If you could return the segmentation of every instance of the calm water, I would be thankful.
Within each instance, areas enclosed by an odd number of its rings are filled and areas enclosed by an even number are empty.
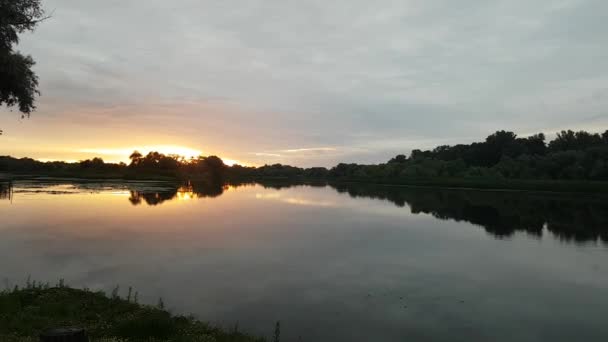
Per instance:
[[[425,190],[394,187],[342,185],[337,187],[296,185],[186,186],[152,183],[85,183],[20,181],[0,184],[0,277],[9,284],[24,283],[29,273],[33,279],[54,281],[64,277],[70,285],[110,290],[117,284],[138,289],[142,301],[155,304],[160,296],[174,312],[195,314],[202,319],[230,327],[239,322],[239,328],[269,336],[276,321],[281,320],[283,341],[368,341],[608,341],[608,202],[605,198],[449,190]]]

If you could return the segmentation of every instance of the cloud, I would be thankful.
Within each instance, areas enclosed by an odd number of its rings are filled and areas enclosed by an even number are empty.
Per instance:
[[[252,153],[256,156],[263,157],[282,157],[282,155],[281,154],[271,153],[259,152],[255,152],[257,153]]]
[[[337,150],[336,148],[330,147],[319,147],[315,148],[306,148],[290,149],[282,150],[279,152],[290,153],[300,153],[305,152],[303,153],[310,152],[332,152]]]
[[[127,126],[133,122],[147,132],[144,136],[166,135],[168,140],[180,137],[202,147],[227,145],[235,157],[262,164],[265,157],[305,165],[330,164],[344,158],[354,161],[382,161],[397,150],[406,151],[420,146],[410,145],[422,139],[429,142],[477,140],[498,129],[531,132],[578,125],[580,116],[595,117],[605,114],[608,77],[608,48],[601,33],[608,31],[608,23],[602,15],[608,11],[608,2],[597,0],[461,0],[383,0],[372,3],[364,0],[334,1],[249,1],[236,6],[229,2],[187,0],[176,2],[156,0],[113,2],[50,0],[44,3],[56,13],[33,34],[25,36],[19,48],[35,57],[43,94],[36,113],[27,125],[45,116],[66,127],[76,121],[89,136],[103,142],[98,129],[86,124]],[[291,146],[336,146],[337,151],[317,151],[285,152]],[[20,130],[7,113],[0,116],[0,125],[7,135]],[[23,134],[21,143],[35,151],[32,137]],[[47,133],[44,140],[54,144],[53,134]]]

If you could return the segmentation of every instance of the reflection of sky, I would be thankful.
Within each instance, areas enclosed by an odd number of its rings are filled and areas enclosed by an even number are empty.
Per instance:
[[[297,205],[309,206],[330,207],[336,206],[337,204],[333,202],[325,200],[312,199],[299,197],[284,197],[279,191],[274,193],[263,194],[259,193],[255,194],[255,199],[270,200],[274,200],[290,204]]]
[[[135,286],[144,302],[155,303],[159,295],[177,312],[193,312],[205,319],[231,326],[237,321],[243,329],[269,334],[276,320],[282,320],[282,334],[286,340],[296,340],[300,334],[307,341],[343,341],[364,340],[401,341],[408,338],[415,340],[453,341],[455,334],[474,340],[512,341],[537,336],[554,341],[582,340],[592,341],[608,332],[604,320],[608,310],[608,271],[602,262],[607,250],[593,246],[579,246],[560,243],[549,236],[534,240],[521,233],[508,240],[496,240],[479,228],[465,222],[439,221],[427,215],[409,215],[409,208],[399,208],[389,202],[369,199],[355,199],[327,188],[298,187],[280,190],[249,186],[225,192],[221,197],[186,201],[167,201],[158,206],[131,206],[125,196],[116,196],[113,189],[77,192],[70,195],[32,192],[16,194],[14,202],[0,201],[0,277],[12,281],[25,280],[28,274],[38,280],[67,279],[72,285],[106,288]],[[291,198],[317,203],[335,203],[332,207],[294,204],[283,200]]]

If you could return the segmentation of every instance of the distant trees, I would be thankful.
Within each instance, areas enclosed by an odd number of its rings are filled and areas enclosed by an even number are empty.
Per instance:
[[[400,154],[388,161],[390,162],[387,163],[403,163],[407,161],[407,156],[403,154]]]
[[[223,179],[228,168],[218,156],[202,156],[188,160],[176,155],[167,155],[157,152],[150,152],[144,156],[135,150],[130,156],[130,164],[120,163],[107,163],[101,158],[83,160],[77,163],[55,162],[42,162],[27,158],[18,159],[10,157],[0,157],[0,172],[19,173],[38,173],[55,174],[69,176],[84,176],[134,178],[153,178],[157,176],[176,178],[206,178],[216,182]]]
[[[131,161],[130,167],[131,166],[133,167],[139,165],[139,162],[142,160],[143,156],[140,152],[136,151],[134,151],[129,157],[129,158]]]
[[[227,168],[222,159],[216,156],[210,156],[206,157],[202,156],[197,157],[199,158],[194,158],[187,162],[182,165],[185,172],[189,174],[194,174],[212,179],[212,180],[216,181],[223,178],[225,175]]]
[[[367,180],[395,181],[400,179],[427,178],[541,179],[590,180],[608,180],[608,131],[601,134],[582,131],[576,132],[569,130],[560,132],[555,139],[547,144],[545,135],[541,133],[521,138],[512,132],[499,131],[487,137],[485,141],[451,146],[445,145],[424,151],[416,149],[411,152],[409,158],[403,154],[398,155],[384,164],[374,165],[340,164],[329,170],[329,176],[333,178]]]
[[[607,141],[606,138],[608,135],[608,130],[601,135],[599,134],[593,134],[583,131],[575,132],[571,130],[559,132],[554,140],[550,142],[549,147],[550,150],[555,152],[559,151],[578,150],[584,150],[596,146],[606,145]]]
[[[555,139],[547,144],[545,135],[540,133],[525,137],[518,137],[515,133],[502,130],[489,135],[483,142],[475,142],[471,144],[443,145],[430,150],[413,150],[409,157],[404,154],[400,154],[390,159],[387,163],[372,165],[351,164],[341,163],[330,169],[320,168],[304,169],[281,164],[267,165],[256,168],[249,168],[237,166],[228,169],[228,174],[239,177],[262,178],[284,178],[331,179],[367,181],[397,182],[401,180],[444,178],[466,178],[491,180],[518,179],[581,180],[608,180],[608,131],[601,134],[567,131],[560,132]]]
[[[103,159],[99,158],[94,158],[91,160],[84,160],[79,162],[81,168],[95,168],[99,169],[104,167],[105,165]]]
[[[154,151],[149,153],[144,156],[136,150],[129,157],[131,161],[129,165],[129,170],[142,174],[156,174],[164,176],[174,176],[178,174],[181,166],[182,166],[182,162],[179,156],[173,155],[166,155]]]
[[[32,69],[35,63],[32,57],[24,55],[14,50],[14,46],[19,42],[19,34],[28,31],[33,31],[39,22],[45,19],[43,10],[39,0],[0,0],[0,105],[4,104],[10,107],[17,105],[23,116],[30,114],[35,108],[34,100],[38,93],[38,78]]]
[[[367,165],[341,163],[330,169],[320,167],[307,169],[281,164],[265,165],[260,167],[228,166],[217,156],[202,156],[186,160],[178,156],[151,152],[144,156],[135,150],[130,156],[130,165],[106,163],[99,157],[83,161],[75,165],[61,162],[42,163],[31,159],[18,159],[0,156],[0,171],[12,172],[55,173],[76,174],[83,173],[99,176],[104,174],[129,178],[153,178],[157,176],[188,179],[207,179],[217,183],[225,178],[238,179],[294,179],[301,178],[317,180],[351,180],[377,182],[394,182],[427,179],[444,179],[466,178],[494,181],[509,179],[575,180],[599,180],[608,181],[608,130],[601,134],[584,132],[563,131],[547,144],[545,135],[541,133],[526,137],[517,137],[513,132],[499,131],[489,136],[482,142],[450,146],[443,145],[430,150],[413,150],[409,157],[404,154],[397,155],[386,163]]]

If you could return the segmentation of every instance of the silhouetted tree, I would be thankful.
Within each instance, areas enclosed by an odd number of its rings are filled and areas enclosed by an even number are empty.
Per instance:
[[[129,157],[129,158],[131,161],[130,166],[136,166],[140,164],[143,156],[140,152],[136,151],[134,151]]]
[[[586,149],[593,146],[601,145],[604,140],[599,134],[593,134],[583,131],[575,132],[571,130],[561,131],[554,140],[550,142],[549,147],[552,151],[582,150]]]
[[[546,137],[543,133],[539,133],[526,138],[519,138],[518,141],[524,148],[524,154],[535,155],[542,155],[546,154],[547,148],[545,141]]]
[[[475,178],[490,182],[512,179],[587,180],[608,180],[608,131],[601,134],[584,132],[564,131],[546,146],[545,135],[541,133],[519,139],[513,132],[498,131],[481,142],[451,146],[443,145],[430,150],[413,150],[409,159],[402,153],[384,164],[366,165],[341,163],[330,169],[320,168],[305,169],[281,164],[265,165],[260,167],[228,166],[217,156],[201,156],[189,160],[173,155],[167,155],[157,152],[150,152],[145,156],[136,151],[131,154],[129,168],[124,164],[104,163],[99,157],[76,164],[60,162],[43,163],[27,158],[17,159],[9,157],[0,157],[0,171],[8,172],[77,174],[82,173],[93,175],[110,174],[114,177],[137,178],[141,175],[148,177],[160,176],[194,180],[206,180],[219,185],[226,179],[247,178],[251,180],[264,179],[333,179],[382,182],[397,182],[425,181],[432,178]]]
[[[103,170],[105,165],[103,159],[99,158],[93,158],[92,160],[88,160],[80,161],[80,166],[83,168],[91,168],[96,169]]]
[[[407,161],[407,157],[405,155],[401,154],[400,154],[388,161],[390,162],[387,163],[405,163]]]
[[[39,0],[0,0],[0,105],[4,104],[10,107],[17,105],[23,116],[29,115],[35,108],[34,101],[38,91],[38,79],[32,68],[35,63],[31,56],[26,56],[14,50],[14,45],[19,43],[19,35],[25,31],[33,31],[39,22],[45,19],[43,10]]]

